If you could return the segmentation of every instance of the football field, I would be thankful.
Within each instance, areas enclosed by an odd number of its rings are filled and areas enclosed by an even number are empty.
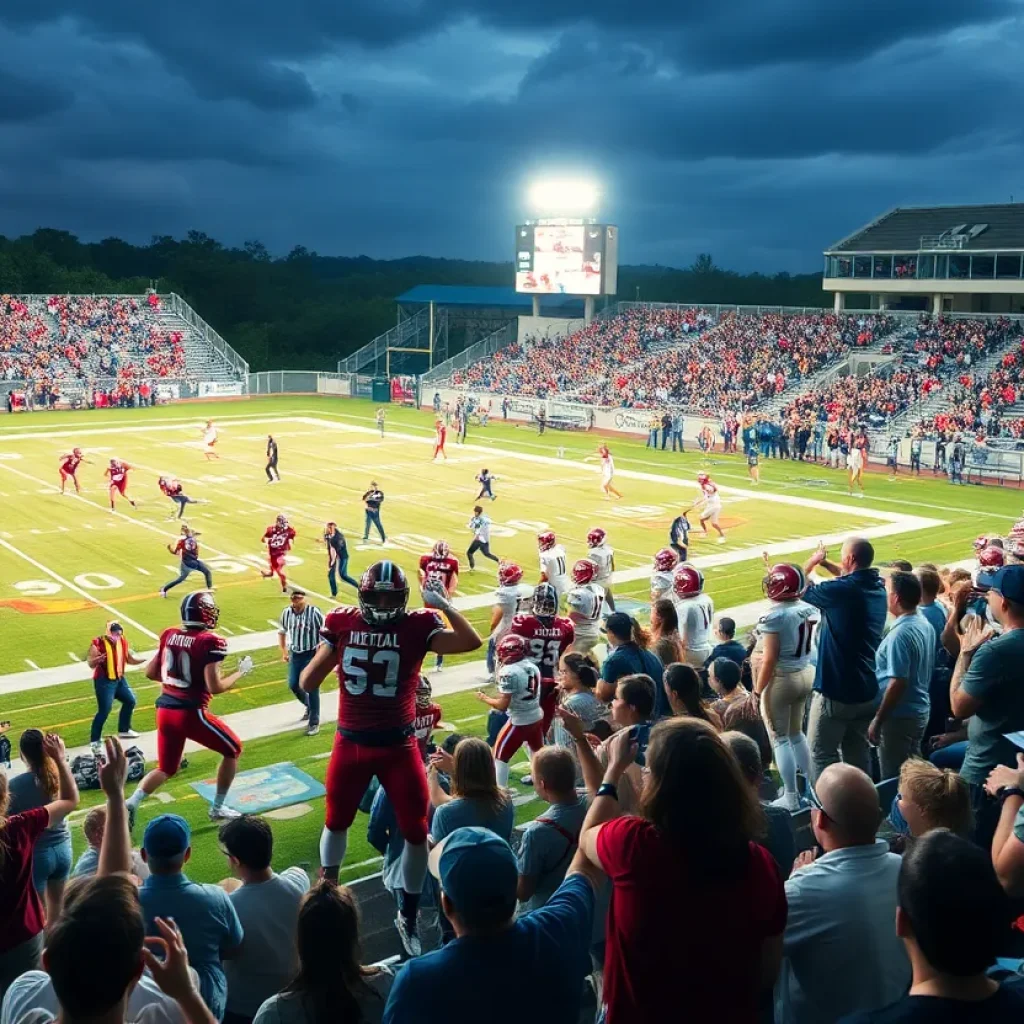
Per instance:
[[[203,582],[197,573],[163,600],[158,589],[177,575],[177,559],[166,551],[179,535],[176,508],[156,487],[160,474],[176,475],[189,495],[206,503],[187,507],[186,521],[200,533],[200,555],[213,571],[222,631],[233,653],[252,652],[258,669],[213,704],[217,714],[227,715],[289,700],[274,631],[285,600],[276,581],[261,579],[263,530],[283,512],[297,532],[288,574],[321,608],[331,607],[322,534],[325,521],[336,520],[349,542],[353,577],[383,553],[405,567],[414,582],[417,558],[443,537],[462,562],[458,601],[483,634],[489,621],[495,564],[481,559],[471,574],[463,556],[472,536],[467,526],[478,489],[473,477],[485,466],[495,474],[497,501],[484,503],[493,521],[492,551],[523,565],[529,583],[539,576],[535,534],[554,529],[571,562],[586,555],[586,533],[603,526],[616,553],[615,594],[639,607],[647,601],[650,557],[666,543],[669,522],[697,498],[695,474],[703,468],[721,485],[726,545],[692,535],[691,557],[702,569],[719,612],[759,601],[763,550],[781,560],[803,561],[821,537],[837,551],[841,538],[857,531],[873,538],[880,557],[947,562],[968,557],[976,534],[1006,532],[1022,505],[1016,492],[994,488],[952,488],[943,479],[867,476],[867,498],[847,498],[844,473],[795,462],[763,461],[761,487],[751,487],[743,457],[646,450],[640,441],[612,439],[621,502],[609,502],[600,494],[594,435],[537,432],[497,421],[471,430],[461,447],[449,430],[448,461],[431,462],[433,417],[429,413],[390,407],[383,439],[374,426],[370,402],[307,396],[132,409],[4,417],[0,434],[0,720],[11,719],[13,735],[28,726],[60,730],[70,747],[85,743],[95,704],[84,661],[90,640],[114,617],[124,625],[133,650],[150,652],[160,631],[176,622],[179,598]],[[364,542],[361,494],[376,480],[386,496],[382,512],[388,543]],[[111,456],[132,465],[127,491],[139,508],[120,502],[111,514],[102,472]],[[81,496],[59,494],[58,457],[76,445],[91,462],[80,467]],[[442,699],[447,717],[465,721],[462,731],[483,731],[481,707],[468,693]],[[300,757],[290,746],[271,738],[247,746],[243,768]],[[139,699],[135,728],[153,729],[155,688],[135,673],[130,677]],[[264,469],[267,434],[278,439],[282,483],[269,486]],[[199,428],[210,417],[217,423],[219,459],[205,460]],[[201,754],[167,791],[185,797],[191,773],[211,770],[214,760]],[[319,767],[331,741],[325,730],[301,752]],[[310,857],[315,860],[315,832],[292,821]],[[354,591],[342,583],[339,601],[353,601]]]

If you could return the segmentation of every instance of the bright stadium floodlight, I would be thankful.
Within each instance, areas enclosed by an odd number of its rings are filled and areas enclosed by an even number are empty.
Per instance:
[[[594,182],[586,179],[545,179],[533,183],[528,190],[528,200],[531,207],[535,212],[558,215],[582,215],[596,211],[600,198],[600,190]]]

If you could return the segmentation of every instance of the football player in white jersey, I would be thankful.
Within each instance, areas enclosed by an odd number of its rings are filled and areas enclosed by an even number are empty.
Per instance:
[[[801,567],[791,564],[777,564],[770,567],[761,587],[772,605],[756,626],[760,659],[756,674],[754,692],[761,699],[762,717],[770,731],[774,749],[774,758],[783,781],[784,795],[776,802],[794,812],[801,807],[797,784],[798,770],[809,782],[811,778],[811,758],[808,743],[802,730],[806,704],[813,687],[815,672],[812,662],[813,641],[820,618],[820,612],[800,599],[806,587],[806,579]]]
[[[724,532],[719,524],[719,517],[722,506],[718,487],[705,472],[697,473],[697,481],[702,495],[696,504],[700,511],[700,525],[704,537],[708,537],[707,524],[709,521],[718,534],[718,543],[723,544],[727,541]]]
[[[714,617],[714,606],[711,597],[704,593],[704,577],[700,570],[685,562],[676,568],[672,577],[672,583],[679,627],[685,650],[684,662],[697,670],[702,668],[712,649],[712,625]]]
[[[601,528],[592,528],[587,535],[588,553],[586,557],[597,565],[597,572],[593,581],[602,587],[604,591],[606,607],[611,611],[615,610],[614,598],[611,590],[612,580],[612,574],[615,568],[614,559],[614,551],[611,546],[607,544],[607,535],[605,530]]]
[[[592,651],[601,638],[600,631],[605,601],[604,589],[596,581],[597,565],[589,559],[580,559],[573,565],[572,576],[575,586],[569,592],[566,599],[569,616],[575,627],[575,638],[573,642],[572,651],[585,655]]]
[[[673,573],[680,562],[677,555],[671,548],[663,548],[657,552],[654,557],[650,588],[652,605],[657,601],[663,598],[675,600],[675,596],[673,588]]]
[[[508,787],[511,760],[523,744],[527,744],[531,756],[544,745],[543,712],[540,702],[541,692],[541,677],[539,669],[527,656],[527,644],[525,639],[509,632],[497,645],[496,654],[498,664],[497,681],[499,696],[491,697],[478,690],[476,697],[497,711],[506,713],[509,717],[495,741],[494,752],[497,785],[503,789]]]
[[[487,668],[491,674],[495,671],[495,646],[509,630],[513,619],[516,615],[528,613],[532,604],[533,588],[521,582],[524,574],[522,568],[514,562],[503,561],[498,566],[498,586],[495,592],[495,603],[492,610],[491,627],[487,653]]]
[[[569,579],[567,571],[567,560],[564,548],[557,543],[555,534],[551,531],[545,531],[538,534],[537,538],[540,558],[541,582],[548,582],[555,588],[560,607],[569,589]]]

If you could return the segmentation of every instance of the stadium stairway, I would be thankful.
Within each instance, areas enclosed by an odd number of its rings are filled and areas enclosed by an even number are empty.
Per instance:
[[[230,382],[238,379],[234,370],[218,352],[206,342],[199,332],[178,314],[162,307],[156,314],[156,320],[162,330],[169,332],[180,332],[182,336],[188,375],[200,380],[215,382]]]

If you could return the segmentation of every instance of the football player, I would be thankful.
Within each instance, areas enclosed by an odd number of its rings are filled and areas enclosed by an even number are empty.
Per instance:
[[[545,531],[537,535],[538,546],[540,557],[540,581],[550,583],[555,590],[559,607],[569,589],[569,579],[567,573],[566,553],[563,547],[557,543],[555,534],[551,531]]]
[[[181,519],[186,505],[192,503],[206,503],[205,501],[190,498],[184,494],[181,482],[174,477],[160,476],[158,480],[158,485],[162,493],[178,506],[178,511],[176,517],[173,511],[168,519]]]
[[[115,495],[119,494],[128,501],[133,508],[137,507],[135,502],[126,495],[128,473],[132,467],[128,464],[115,459],[111,459],[104,475],[109,479],[109,489],[110,511],[115,511]]]
[[[708,536],[707,525],[709,521],[718,534],[718,543],[723,545],[726,541],[725,534],[719,524],[719,517],[721,510],[721,500],[718,487],[710,478],[707,473],[702,472],[697,474],[697,480],[701,493],[698,503],[701,509],[699,522],[704,538]]]
[[[513,619],[516,615],[528,613],[532,602],[533,588],[521,582],[524,574],[522,569],[517,563],[504,561],[499,564],[498,573],[498,586],[495,592],[495,603],[492,609],[487,655],[487,667],[489,672],[493,674],[495,670],[495,646],[510,630]]]
[[[530,614],[516,615],[511,624],[511,632],[526,639],[529,656],[539,668],[542,682],[541,705],[543,712],[543,731],[546,736],[557,702],[556,675],[562,654],[570,649],[575,639],[575,627],[570,619],[558,615],[559,604],[557,592],[550,583],[542,583],[535,587]]]
[[[413,726],[416,739],[422,759],[426,763],[433,730],[441,724],[443,711],[440,706],[432,700],[432,687],[429,679],[421,674],[416,691],[415,716]]]
[[[433,454],[433,460],[436,460],[439,454],[443,456],[446,461],[447,457],[445,451],[445,447],[447,428],[445,424],[440,418],[435,421],[435,444]]]
[[[60,464],[59,471],[61,486],[60,494],[64,494],[67,479],[71,479],[74,485],[76,494],[80,494],[80,487],[77,478],[77,471],[80,464],[84,462],[92,465],[92,461],[84,458],[81,448],[75,447],[70,454],[62,455],[59,460]]]
[[[327,615],[321,634],[322,643],[299,682],[305,692],[316,690],[332,670],[337,672],[339,683],[338,728],[326,776],[326,820],[319,847],[324,878],[336,880],[346,850],[348,832],[371,778],[376,775],[392,804],[405,845],[402,855],[403,890],[396,926],[406,952],[412,957],[422,952],[417,930],[418,905],[427,869],[427,817],[429,800],[426,776],[414,730],[421,665],[428,652],[457,655],[478,649],[483,642],[472,626],[452,605],[440,584],[432,580],[423,588],[424,609],[408,610],[409,588],[404,572],[392,561],[376,561],[361,575],[357,607],[338,607]],[[451,627],[446,628],[438,612],[446,615]]]
[[[612,582],[612,574],[615,568],[614,557],[614,551],[607,541],[607,535],[605,530],[601,528],[593,528],[588,533],[587,537],[588,551],[587,558],[595,563],[597,567],[597,572],[593,581],[602,587],[604,591],[606,607],[611,611],[615,610],[614,598],[611,590]]]
[[[453,597],[457,589],[459,573],[459,562],[451,553],[450,547],[447,541],[437,540],[433,546],[432,552],[421,556],[418,569],[419,584],[421,589],[430,581],[436,581],[440,583],[449,599]],[[443,655],[437,654],[435,669],[441,670],[443,662]]]
[[[702,668],[711,651],[711,633],[714,616],[714,606],[711,597],[704,593],[704,576],[700,570],[687,562],[676,567],[672,576],[672,585],[680,632],[685,650],[684,661],[696,669]]]
[[[1002,567],[1006,561],[1006,554],[1000,539],[998,546],[992,542],[978,553],[978,563],[979,569],[988,570],[994,570]]]
[[[604,589],[596,582],[597,564],[589,559],[581,559],[574,564],[572,572],[574,586],[567,595],[567,606],[569,610],[569,617],[573,624],[575,632],[575,637],[572,650],[584,655],[589,654],[600,640],[600,632],[605,600]]]
[[[525,742],[531,755],[544,747],[543,714],[540,704],[541,679],[539,669],[527,656],[527,641],[515,634],[507,634],[498,645],[496,654],[499,667],[497,673],[498,697],[491,697],[478,690],[476,697],[498,712],[507,714],[507,720],[499,733],[494,746],[494,754],[497,785],[504,790],[508,787],[511,760]]]
[[[679,563],[678,555],[670,548],[661,548],[654,557],[650,587],[652,605],[657,601],[663,598],[674,600],[673,581],[672,575]]]
[[[602,445],[597,449],[601,462],[601,488],[606,498],[612,498],[621,499],[622,495],[613,485],[615,469],[613,458],[607,446]]]
[[[215,451],[215,447],[218,439],[218,432],[213,420],[207,420],[205,427],[199,428],[203,436],[203,442],[204,454],[207,461],[219,457]]]
[[[267,546],[269,562],[269,571],[261,571],[261,577],[266,578],[272,578],[276,574],[281,584],[282,592],[287,592],[286,561],[286,554],[291,548],[291,542],[296,538],[296,533],[283,514],[278,514],[274,523],[265,530],[262,540]]]
[[[161,634],[158,650],[145,669],[146,678],[161,684],[161,693],[156,702],[156,719],[158,766],[147,774],[127,802],[131,822],[143,800],[178,772],[186,740],[191,740],[221,755],[222,760],[217,772],[215,797],[209,810],[210,820],[237,817],[239,813],[225,806],[225,799],[235,776],[242,747],[241,741],[225,723],[207,712],[212,696],[227,691],[252,670],[254,661],[248,655],[241,659],[235,672],[221,678],[221,664],[227,655],[227,641],[214,631],[219,618],[219,610],[211,594],[205,591],[197,591],[187,595],[181,602],[181,626],[167,629]]]
[[[763,592],[771,603],[771,609],[759,620],[756,631],[760,661],[755,680],[754,691],[761,701],[762,717],[770,732],[774,750],[774,758],[783,781],[784,795],[776,802],[792,811],[801,808],[797,785],[798,770],[809,782],[811,778],[811,756],[803,728],[805,706],[813,688],[815,670],[811,662],[815,630],[820,621],[820,612],[800,599],[806,587],[805,575],[799,566],[785,563],[771,566],[762,583]]]
[[[199,558],[198,532],[192,530],[187,524],[182,524],[181,529],[181,535],[175,545],[168,544],[167,549],[171,554],[179,556],[181,561],[179,577],[161,587],[160,596],[166,598],[169,590],[186,580],[192,572],[199,572],[203,575],[207,591],[213,589],[211,570]]]
[[[496,500],[496,496],[493,492],[493,484],[498,478],[489,472],[488,468],[483,468],[480,473],[474,478],[480,485],[480,490],[475,500],[479,501],[485,497]]]

